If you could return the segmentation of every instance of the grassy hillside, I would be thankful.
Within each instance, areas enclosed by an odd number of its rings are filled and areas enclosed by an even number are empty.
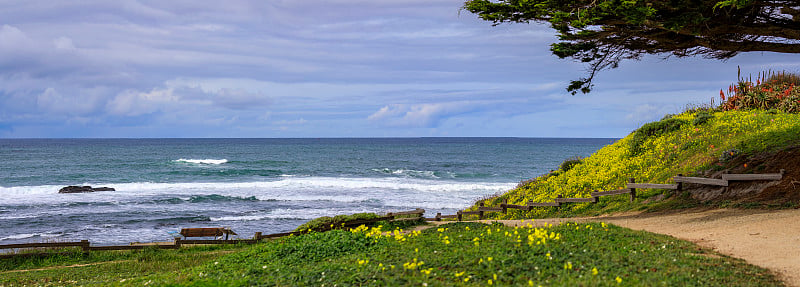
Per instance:
[[[800,144],[800,115],[773,110],[721,111],[702,109],[668,116],[660,121],[646,124],[619,141],[603,148],[587,158],[565,164],[557,171],[524,183],[505,194],[485,201],[488,206],[498,205],[505,198],[512,204],[524,204],[529,201],[548,202],[560,195],[564,197],[589,197],[593,190],[611,190],[623,188],[628,178],[636,178],[636,182],[669,183],[671,177],[678,174],[691,175],[707,170],[727,168],[734,159],[751,157],[761,153],[776,151],[789,146]],[[561,215],[589,211],[607,211],[622,210],[640,207],[642,202],[651,202],[650,198],[661,194],[670,195],[664,190],[640,190],[637,195],[637,202],[629,203],[626,196],[604,197],[599,204],[575,204],[559,208],[538,208],[529,212],[514,210],[503,216],[507,218],[532,218],[549,216],[557,212]],[[750,167],[757,172],[759,167]]]
[[[348,231],[342,230],[309,234],[261,244],[244,251],[224,256],[212,262],[176,273],[165,273],[125,280],[123,285],[258,286],[538,286],[634,286],[657,285],[675,286],[690,285],[717,286],[775,286],[780,284],[768,271],[697,247],[691,243],[664,236],[599,223],[562,225],[545,227],[507,227],[500,224],[489,225],[477,223],[452,223],[440,227],[407,234],[363,227]]]

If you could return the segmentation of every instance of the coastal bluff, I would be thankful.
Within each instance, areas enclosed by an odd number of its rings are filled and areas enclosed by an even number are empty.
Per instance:
[[[58,193],[84,193],[100,191],[115,191],[115,189],[114,188],[106,187],[96,187],[96,188],[89,186],[67,186],[60,189]]]

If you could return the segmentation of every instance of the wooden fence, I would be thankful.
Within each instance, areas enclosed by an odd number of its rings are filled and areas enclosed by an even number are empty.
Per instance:
[[[621,189],[605,191],[593,191],[590,198],[563,198],[560,194],[551,202],[534,203],[530,201],[525,205],[520,205],[508,204],[506,200],[497,207],[486,207],[483,202],[479,202],[476,210],[467,211],[465,210],[458,211],[456,215],[442,215],[439,213],[431,220],[440,221],[444,219],[456,219],[461,222],[464,215],[478,215],[478,219],[483,219],[486,212],[500,212],[506,214],[508,209],[516,209],[530,211],[535,207],[557,207],[567,203],[598,203],[600,197],[624,194],[628,194],[631,202],[635,201],[637,189],[659,189],[674,190],[678,192],[683,190],[683,184],[688,183],[728,187],[730,181],[782,180],[785,170],[781,169],[780,173],[758,174],[722,174],[722,179],[718,179],[695,177],[687,177],[680,174],[672,178],[675,184],[636,183],[635,178],[629,178],[625,188]]]
[[[264,239],[271,239],[308,233],[306,230],[302,232],[290,232],[262,235],[262,232],[256,232],[252,239],[218,240],[191,240],[176,238],[172,244],[158,244],[152,243],[108,246],[92,246],[88,240],[83,240],[76,242],[29,243],[0,245],[0,250],[6,249],[27,250],[79,247],[83,252],[98,251],[121,250],[139,250],[148,248],[165,249],[177,249],[184,245],[232,244],[254,244],[259,242]],[[424,209],[417,209],[410,211],[387,213],[386,216],[370,219],[349,221],[335,227],[340,228],[356,227],[365,224],[369,224],[384,221],[402,221],[423,220]],[[61,252],[57,253],[49,252],[27,252],[23,253],[12,253],[0,254],[0,259],[4,258],[42,256],[57,254],[65,254],[69,252]],[[321,232],[331,230],[332,228],[318,231]]]

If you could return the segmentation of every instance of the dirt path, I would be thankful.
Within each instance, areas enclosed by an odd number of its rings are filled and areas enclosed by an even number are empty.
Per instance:
[[[723,209],[721,210],[698,210],[664,214],[627,214],[585,218],[562,218],[538,219],[533,222],[540,226],[546,223],[600,221],[634,229],[669,235],[696,243],[702,246],[730,256],[743,259],[752,264],[774,270],[787,285],[800,287],[800,209],[786,210],[743,210]],[[520,220],[501,221],[507,225],[520,225]],[[531,222],[527,220],[522,225]]]

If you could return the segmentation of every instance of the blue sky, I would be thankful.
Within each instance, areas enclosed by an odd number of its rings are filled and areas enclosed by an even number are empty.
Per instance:
[[[570,96],[563,87],[584,74],[585,66],[552,56],[547,48],[556,38],[549,27],[532,24],[507,24],[494,27],[460,8],[461,0],[209,1],[55,1],[0,1],[0,137],[409,137],[454,136],[571,137],[622,137],[645,122],[661,119],[664,114],[680,112],[689,104],[707,103],[736,79],[736,67],[753,74],[765,69],[800,71],[800,55],[749,52],[724,62],[699,58],[667,59],[649,56],[638,62],[624,62],[619,69],[606,71],[597,76],[592,94]]]

